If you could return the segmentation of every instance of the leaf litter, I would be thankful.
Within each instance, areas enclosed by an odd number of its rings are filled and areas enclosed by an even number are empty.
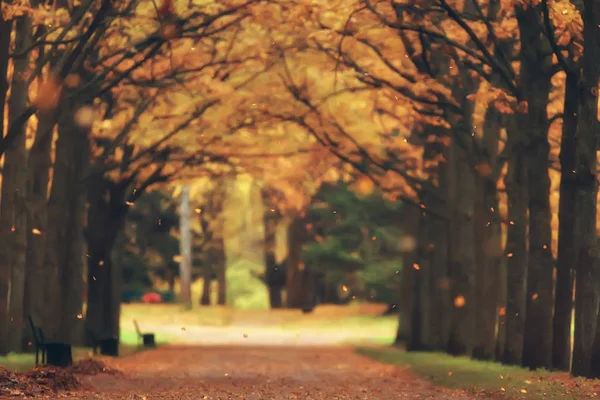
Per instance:
[[[350,400],[451,399],[473,399],[478,396],[469,393],[438,387],[414,375],[409,368],[401,368],[384,364],[354,353],[352,349],[344,347],[231,345],[211,346],[180,346],[170,345],[153,350],[145,351],[126,358],[110,360],[123,374],[118,376],[103,374],[86,378],[86,387],[68,394],[70,399],[137,399],[152,400],[156,399],[209,400]]]
[[[118,375],[122,374],[121,372],[111,368],[106,367],[104,363],[100,361],[91,359],[86,359],[78,362],[69,367],[65,368],[46,366],[36,367],[26,372],[18,372],[12,371],[0,366],[0,398],[21,398],[47,396],[53,394],[78,390],[82,388],[82,384],[79,377],[84,376],[94,376],[99,374]]]

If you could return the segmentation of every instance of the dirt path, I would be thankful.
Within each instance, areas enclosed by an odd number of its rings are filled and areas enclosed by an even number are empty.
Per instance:
[[[123,371],[126,376],[99,375],[83,379],[87,390],[60,396],[75,399],[171,399],[208,400],[224,399],[241,400],[281,400],[286,399],[319,400],[352,399],[384,400],[401,399],[471,399],[466,394],[433,387],[428,383],[417,378],[408,370],[382,364],[353,353],[351,349],[343,347],[306,347],[302,346],[270,347],[247,346],[166,346],[112,362],[111,365]]]

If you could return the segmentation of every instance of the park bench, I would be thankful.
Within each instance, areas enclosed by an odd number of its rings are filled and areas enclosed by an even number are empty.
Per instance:
[[[139,339],[143,340],[142,341],[143,346],[146,347],[151,348],[156,347],[155,338],[155,334],[153,333],[142,333],[136,320],[134,318],[133,323],[134,325]]]
[[[37,367],[39,364],[39,357],[41,352],[41,365],[50,365],[62,367],[66,367],[72,365],[72,349],[70,344],[59,342],[49,342],[46,340],[44,332],[42,328],[36,326],[30,314],[28,320],[32,331],[35,344],[36,357],[35,364]]]
[[[89,334],[92,340],[93,348],[93,353],[98,355],[98,350],[100,350],[100,354],[109,356],[118,357],[119,347],[119,340],[114,337],[108,337],[100,338],[94,334],[92,330],[88,328]]]

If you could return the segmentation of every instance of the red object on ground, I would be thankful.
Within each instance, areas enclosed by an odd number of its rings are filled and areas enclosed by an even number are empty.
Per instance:
[[[143,303],[161,303],[162,301],[162,296],[159,294],[155,292],[149,292],[145,294],[144,294],[141,299]]]

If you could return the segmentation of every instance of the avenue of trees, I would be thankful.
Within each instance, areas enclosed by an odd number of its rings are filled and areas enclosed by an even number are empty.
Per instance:
[[[272,307],[307,308],[327,292],[326,283],[344,274],[361,277],[356,297],[380,293],[381,300],[392,303],[386,290],[395,290],[400,319],[397,342],[405,342],[408,350],[431,350],[535,368],[566,370],[577,376],[600,377],[600,351],[597,220],[598,83],[600,78],[600,4],[595,0],[415,0],[354,0],[279,2],[275,0],[230,0],[219,2],[81,0],[30,4],[3,1],[0,28],[0,104],[6,110],[0,151],[3,155],[0,233],[0,354],[27,348],[31,339],[23,320],[33,314],[53,339],[76,343],[86,331],[99,335],[118,335],[121,267],[111,258],[128,216],[141,196],[158,185],[179,185],[203,178],[218,183],[200,208],[203,262],[212,267],[225,295],[222,220],[224,192],[213,192],[236,174],[249,174],[259,183],[264,210],[265,280]],[[274,228],[284,219],[288,227],[285,269],[274,254]],[[388,274],[402,278],[389,289],[368,276]]]

